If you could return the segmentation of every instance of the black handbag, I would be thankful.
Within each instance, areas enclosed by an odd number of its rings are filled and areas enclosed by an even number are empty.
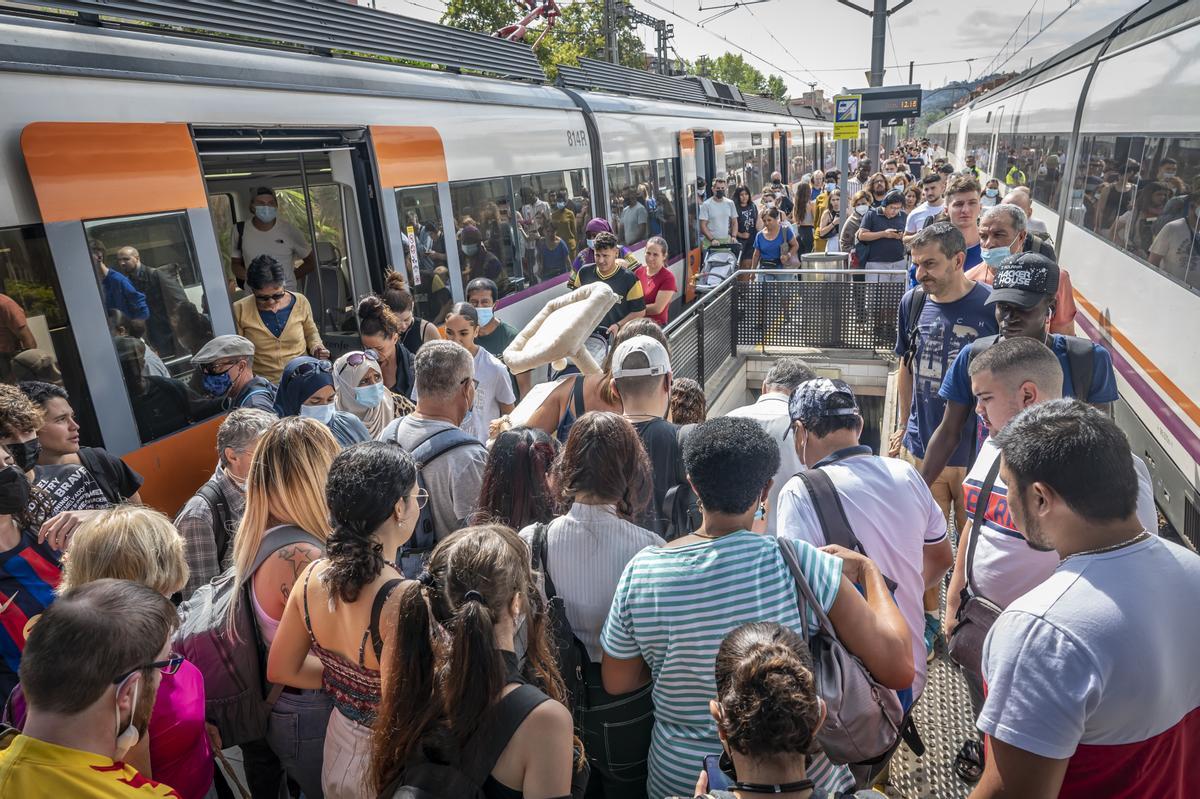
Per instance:
[[[987,507],[998,475],[1000,460],[999,455],[990,467],[980,492],[972,519],[970,542],[968,546],[965,568],[966,583],[960,594],[961,600],[956,617],[956,625],[948,642],[948,651],[951,659],[974,674],[982,676],[982,650],[988,632],[1003,610],[981,594],[973,579],[973,561],[977,543],[981,534]]]

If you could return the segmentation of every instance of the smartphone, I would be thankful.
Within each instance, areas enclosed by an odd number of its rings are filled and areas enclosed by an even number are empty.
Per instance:
[[[709,791],[727,789],[732,785],[733,781],[726,773],[722,771],[719,765],[720,759],[720,755],[709,755],[704,757],[703,761],[704,769],[707,775]]]

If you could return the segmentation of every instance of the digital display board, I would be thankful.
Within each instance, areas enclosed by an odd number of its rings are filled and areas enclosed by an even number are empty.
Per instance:
[[[855,90],[854,94],[861,94],[862,102],[860,118],[864,121],[878,120],[882,121],[897,120],[920,116],[922,91],[919,85],[880,87]]]

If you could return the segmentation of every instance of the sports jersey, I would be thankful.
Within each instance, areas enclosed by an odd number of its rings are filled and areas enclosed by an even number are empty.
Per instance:
[[[0,737],[0,797],[69,797],[73,799],[110,799],[114,797],[172,797],[180,799],[180,795],[172,788],[143,777],[133,766],[92,753],[47,743],[9,730]]]
[[[1015,601],[1001,614],[984,643],[983,663],[987,697],[977,725],[985,734],[1040,757],[1069,760],[1058,796],[1064,799],[1121,799],[1192,796],[1200,782],[1200,683],[1194,671],[1200,659],[1200,636],[1195,635],[1195,609],[1200,602],[1200,556],[1154,536],[1136,543],[1111,551],[1076,555],[1063,561],[1046,581]]]
[[[6,698],[18,681],[17,672],[27,633],[35,619],[53,602],[60,577],[61,554],[45,543],[38,543],[36,531],[22,530],[17,546],[0,553],[0,630],[0,691]]]
[[[568,285],[572,289],[598,282],[607,284],[620,299],[610,310],[601,321],[600,328],[607,328],[619,322],[629,314],[638,311],[644,311],[645,303],[641,281],[632,271],[618,264],[610,274],[602,275],[594,262],[582,266],[571,278]]]

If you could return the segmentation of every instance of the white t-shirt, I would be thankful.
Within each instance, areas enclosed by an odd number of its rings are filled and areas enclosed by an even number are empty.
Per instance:
[[[1179,279],[1185,279],[1191,264],[1200,270],[1200,247],[1193,246],[1195,237],[1185,218],[1168,222],[1154,238],[1150,248],[1150,253],[1161,257],[1160,268]]]
[[[719,200],[713,196],[701,203],[699,211],[699,220],[707,221],[708,231],[711,236],[718,239],[726,239],[730,238],[731,223],[737,214],[736,206],[732,200],[727,197]]]
[[[478,382],[475,395],[475,402],[460,426],[464,430],[474,435],[484,443],[488,440],[490,423],[501,416],[500,403],[515,404],[515,396],[508,370],[502,363],[482,347],[478,347],[474,360],[474,377]]]
[[[978,589],[984,597],[1004,608],[1048,578],[1059,564],[1058,553],[1038,551],[1028,546],[1023,535],[1016,528],[1007,501],[1007,488],[997,476],[984,516],[982,534],[976,546],[972,575]],[[989,437],[981,446],[976,460],[964,482],[964,498],[968,520],[973,519],[982,485],[992,464],[999,455],[999,450]],[[1152,533],[1157,533],[1157,517],[1149,471],[1139,457],[1132,456],[1138,480],[1137,516],[1142,525]]]
[[[762,394],[755,403],[732,410],[726,416],[754,419],[775,441],[780,451],[780,465],[769,493],[766,532],[772,535],[776,534],[779,509],[779,495],[787,481],[805,469],[795,450],[793,437],[784,437],[791,425],[788,408],[789,396],[781,393]]]
[[[1200,684],[1195,671],[1200,659],[1200,635],[1196,634],[1196,609],[1200,604],[1200,556],[1153,536],[1147,540],[1109,552],[1069,557],[1051,576],[1004,611],[990,631],[982,652],[987,698],[977,724],[981,732],[1045,759],[1070,759],[1059,796],[1116,799],[1194,795],[1200,776]]]
[[[915,233],[923,229],[926,219],[930,217],[936,216],[945,210],[944,205],[931,206],[926,202],[922,202],[910,213],[906,221],[905,232],[907,234]]]
[[[918,471],[910,464],[893,458],[857,455],[820,467],[834,482],[851,528],[866,553],[897,586],[894,598],[909,627],[916,675],[912,686],[914,699],[920,695],[926,680],[926,650],[924,642],[923,571],[924,547],[942,542],[947,536],[947,521]],[[777,536],[806,541],[816,547],[827,545],[813,501],[800,477],[793,477],[781,492]]]
[[[285,278],[284,287],[289,290],[296,290],[295,261],[305,259],[312,249],[303,236],[294,226],[282,219],[276,219],[274,225],[268,231],[260,231],[251,220],[247,220],[240,237],[235,230],[231,257],[240,257],[248,268],[252,261],[261,255],[269,255],[283,266]]]

